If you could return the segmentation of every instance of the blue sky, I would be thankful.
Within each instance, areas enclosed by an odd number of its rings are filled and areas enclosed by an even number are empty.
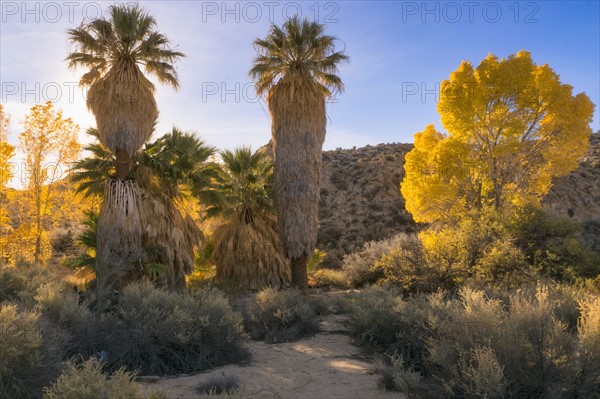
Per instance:
[[[167,87],[158,86],[157,94],[160,116],[157,133],[162,134],[174,126],[195,131],[210,144],[224,149],[247,144],[256,148],[270,139],[270,120],[264,101],[255,97],[247,72],[254,56],[253,39],[265,36],[272,21],[279,24],[288,16],[298,13],[327,24],[327,33],[337,36],[339,48],[345,48],[352,61],[340,71],[347,90],[328,106],[328,132],[325,149],[391,142],[412,142],[413,135],[432,122],[441,127],[436,109],[437,87],[465,59],[477,65],[489,52],[503,58],[520,50],[529,50],[536,63],[550,65],[560,76],[562,82],[572,85],[575,93],[585,92],[596,105],[600,103],[600,1],[311,1],[292,2],[266,1],[243,2],[203,1],[143,1],[139,2],[157,19],[159,29],[188,57],[177,64],[182,88],[177,92]],[[104,11],[112,2],[80,2],[76,1],[28,2],[2,0],[0,22],[0,80],[2,84],[2,102],[12,117],[11,140],[14,144],[21,127],[19,122],[37,101],[53,100],[71,117],[84,129],[94,125],[93,116],[86,110],[84,95],[75,85],[83,71],[68,71],[64,59],[70,50],[65,31]],[[593,131],[600,130],[599,111],[597,106],[592,125]]]

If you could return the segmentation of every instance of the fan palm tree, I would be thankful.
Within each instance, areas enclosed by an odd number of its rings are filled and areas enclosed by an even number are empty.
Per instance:
[[[224,222],[213,233],[214,248],[212,254],[217,267],[217,279],[233,281],[239,288],[257,290],[271,286],[283,287],[289,285],[291,277],[289,262],[285,257],[277,229],[276,219],[270,195],[273,177],[273,164],[263,149],[253,153],[249,147],[241,147],[233,151],[225,150],[221,152],[223,173],[217,188],[218,195],[213,198],[206,212],[208,217],[220,216]]]
[[[66,59],[71,69],[81,67],[89,70],[80,78],[80,85],[88,88],[87,105],[96,118],[100,142],[117,156],[117,177],[122,180],[128,176],[131,156],[139,150],[151,135],[158,111],[154,96],[155,87],[142,73],[140,66],[144,67],[146,73],[155,75],[160,83],[167,84],[178,90],[179,82],[173,64],[185,54],[170,49],[168,39],[162,34],[156,31],[156,21],[138,6],[121,4],[109,6],[110,19],[96,19],[77,28],[68,30],[69,41],[77,48]]]
[[[147,146],[140,155],[136,175],[142,187],[142,206],[147,222],[143,238],[144,248],[156,248],[151,257],[152,263],[166,265],[165,283],[169,288],[181,290],[185,287],[185,276],[193,271],[195,258],[194,249],[200,246],[203,235],[195,222],[185,211],[182,200],[192,195],[202,198],[211,197],[213,181],[219,178],[218,166],[209,160],[216,150],[212,147],[206,146],[202,140],[197,139],[193,133],[186,133],[175,129]]]
[[[144,250],[143,265],[164,265],[165,273],[156,281],[172,289],[182,289],[185,284],[185,275],[191,272],[194,266],[194,249],[198,247],[203,236],[196,224],[181,206],[184,199],[190,195],[211,198],[213,180],[219,179],[219,167],[209,159],[215,152],[214,148],[206,145],[193,134],[174,129],[152,143],[145,145],[144,149],[132,158],[131,174],[140,185],[142,209],[146,223],[143,230],[142,245]],[[100,196],[103,192],[103,182],[113,177],[116,169],[116,159],[109,150],[99,143],[93,143],[84,148],[93,155],[74,163],[70,177],[76,186],[76,190],[87,196]],[[88,129],[87,133],[97,138],[98,134],[97,129]]]
[[[160,83],[168,84],[177,89],[179,84],[173,64],[185,55],[170,48],[168,39],[156,30],[156,21],[137,5],[122,5],[109,6],[109,19],[99,18],[77,28],[68,30],[68,36],[75,49],[66,59],[72,69],[80,67],[88,69],[81,78],[80,85],[88,88],[87,105],[94,115],[97,123],[99,140],[116,158],[115,179],[111,178],[105,184],[104,199],[98,222],[98,235],[96,268],[97,276],[97,293],[101,296],[110,290],[117,289],[133,278],[133,267],[139,263],[138,255],[142,246],[142,236],[145,223],[141,206],[140,190],[136,180],[130,179],[131,159],[151,135],[159,112],[154,97],[154,85],[145,77],[140,68],[144,68],[147,73],[155,75]]]
[[[307,282],[306,261],[313,252],[316,242],[318,223],[318,209],[322,162],[322,147],[326,132],[325,99],[344,89],[343,83],[337,74],[339,64],[349,59],[344,53],[335,51],[335,37],[324,34],[324,25],[293,17],[285,22],[281,28],[273,24],[266,39],[256,39],[254,45],[258,54],[250,71],[258,95],[266,97],[272,121],[272,141],[274,149],[275,187],[275,197],[279,231],[286,255],[292,262],[292,285],[305,289]]]

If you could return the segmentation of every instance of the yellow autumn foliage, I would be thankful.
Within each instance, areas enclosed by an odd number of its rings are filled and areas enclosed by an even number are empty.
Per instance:
[[[401,185],[401,191],[406,201],[406,207],[417,222],[454,221],[471,212],[478,212],[486,208],[497,210],[532,204],[537,205],[550,188],[554,178],[562,176],[576,169],[579,159],[588,147],[594,105],[584,93],[573,95],[571,86],[561,83],[557,74],[547,65],[536,65],[528,52],[522,51],[501,60],[490,54],[475,68],[466,60],[442,83],[438,110],[446,134],[439,132],[431,125],[415,136],[415,147],[406,157],[406,176]]]

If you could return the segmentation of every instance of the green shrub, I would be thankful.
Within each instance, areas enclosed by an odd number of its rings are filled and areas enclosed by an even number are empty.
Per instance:
[[[507,288],[515,288],[530,285],[537,280],[537,270],[530,265],[522,251],[507,240],[497,240],[486,249],[479,259],[477,259],[475,269],[475,277],[476,281],[482,282],[486,285]]]
[[[571,393],[573,398],[596,398],[600,397],[600,296],[590,300],[580,302],[581,316],[579,320],[578,329],[579,345],[574,368],[575,370],[575,384],[572,385]]]
[[[397,290],[392,288],[375,286],[367,289],[351,297],[349,308],[350,314],[349,331],[355,342],[371,351],[386,353],[389,356],[400,355],[407,367],[413,367],[419,371],[424,370],[424,364],[426,356],[426,342],[430,334],[428,330],[427,320],[429,316],[432,303],[441,299],[442,293],[435,294],[429,298],[422,295],[416,296],[404,301]]]
[[[391,249],[374,263],[373,270],[379,270],[383,271],[384,278],[381,280],[399,288],[404,292],[408,293],[419,292],[432,292],[445,285],[442,277],[438,269],[432,268],[427,261],[425,251],[418,236],[413,235],[405,237],[400,245]]]
[[[556,280],[572,282],[579,277],[596,277],[600,272],[600,255],[592,250],[595,243],[590,237],[596,229],[595,223],[584,226],[570,219],[549,214],[542,210],[534,207],[527,207],[516,214],[509,226],[510,232],[516,239],[515,243],[524,253],[531,264],[540,269],[541,273]]]
[[[64,347],[66,359],[82,353],[92,354],[95,352],[93,349],[96,343],[96,336],[101,333],[103,326],[98,321],[98,315],[94,315],[89,309],[86,303],[79,303],[79,296],[73,291],[69,289],[67,285],[54,283],[47,283],[39,288],[35,297],[36,304],[35,309],[39,311],[44,320],[48,321],[61,330],[64,335],[65,343]]]
[[[373,267],[379,259],[393,249],[401,246],[403,242],[407,239],[407,235],[402,233],[386,240],[378,241],[373,241],[365,243],[361,251],[355,252],[344,256],[342,270],[346,273],[349,284],[354,287],[358,288],[369,284],[373,284],[385,277],[382,269]]]
[[[18,311],[16,305],[0,306],[0,397],[13,399],[24,398],[35,398],[39,397],[42,387],[58,374],[59,361],[61,356],[60,349],[60,335],[54,335],[55,331],[48,328],[44,330],[41,322],[39,313],[35,311]]]
[[[97,350],[106,350],[110,370],[124,366],[129,370],[139,370],[144,374],[174,374],[195,372],[246,359],[247,351],[241,346],[244,336],[241,316],[232,310],[226,298],[216,289],[206,288],[194,295],[168,292],[146,283],[131,285],[124,289],[115,313],[100,320],[102,335],[95,338],[102,344]]]
[[[507,336],[506,342],[512,341],[518,344],[507,347],[505,342],[496,352],[503,351],[497,355],[502,359],[507,374],[519,389],[515,391],[514,395],[525,395],[546,397],[553,392],[563,390],[566,383],[572,379],[572,363],[575,355],[576,337],[568,333],[567,324],[555,317],[554,306],[547,287],[542,286],[537,288],[534,295],[530,295],[518,293],[512,296],[511,301],[510,312],[507,316],[506,325],[513,327],[506,332]]]
[[[423,390],[420,385],[422,378],[421,374],[417,372],[411,367],[406,367],[401,356],[395,355],[387,356],[388,360],[384,358],[378,358],[376,361],[377,370],[381,377],[380,382],[386,390],[393,390],[412,395],[417,395]]]
[[[16,268],[11,267],[9,268],[4,268],[0,269],[0,303],[6,301],[10,301],[14,302],[19,300],[19,294],[26,289],[27,281],[23,273],[19,273]]]
[[[510,243],[504,244],[508,237],[505,229],[495,216],[486,214],[475,217],[467,217],[456,226],[446,226],[439,230],[429,229],[417,235],[400,234],[391,241],[387,241],[387,246],[380,245],[374,248],[380,252],[371,250],[365,253],[378,255],[372,262],[369,271],[370,275],[378,277],[369,282],[388,283],[400,288],[406,294],[421,292],[434,292],[439,289],[456,292],[465,281],[476,279],[493,285],[508,282],[512,284],[519,282],[518,276],[527,275],[529,269],[524,257]],[[355,268],[350,270],[357,275],[356,271],[364,271],[360,268]]]
[[[499,362],[493,349],[489,347],[474,347],[467,358],[462,358],[459,367],[458,377],[455,383],[460,386],[460,390],[469,397],[479,398],[500,399],[506,398],[508,386],[507,378],[504,374],[504,368]]]
[[[278,291],[268,288],[259,292],[245,310],[245,326],[253,340],[263,340],[270,343],[292,341],[317,332],[319,328],[316,313],[308,300],[302,294],[299,290],[293,289],[282,291]]]
[[[39,287],[49,282],[54,282],[58,281],[58,277],[50,271],[39,266],[33,265],[20,267],[10,267],[0,268],[0,303],[4,301],[19,303],[28,306],[33,306],[35,302],[34,299]]]
[[[600,255],[600,218],[584,222],[583,226],[582,237],[585,243],[589,249]]]
[[[79,297],[61,284],[49,283],[39,288],[36,298],[36,313],[49,328],[60,332],[63,351],[60,356],[65,360],[78,355],[86,358],[96,356],[105,359],[107,370],[114,371],[124,367],[128,370],[138,370],[145,374],[175,374],[201,371],[228,363],[244,360],[248,354],[241,344],[245,338],[241,315],[233,311],[225,297],[218,290],[207,288],[195,293],[178,294],[158,289],[147,283],[130,285],[124,289],[116,305],[111,311],[91,313],[86,302],[79,303]]]
[[[166,399],[165,393],[153,392],[146,396],[142,392],[141,386],[133,381],[136,374],[120,369],[110,375],[103,374],[102,369],[102,365],[95,358],[91,358],[79,365],[71,361],[66,369],[52,386],[44,389],[44,399],[142,399],[146,398],[151,399]]]
[[[349,312],[350,310],[349,330],[350,334],[358,345],[367,347],[373,350],[384,351],[393,345],[397,340],[397,334],[399,330],[399,320],[397,306],[403,301],[399,297],[399,292],[393,289],[379,286],[372,286],[350,297]]]

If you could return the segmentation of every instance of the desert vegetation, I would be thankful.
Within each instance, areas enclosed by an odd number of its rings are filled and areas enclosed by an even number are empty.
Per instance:
[[[76,140],[80,128],[51,102],[34,105],[25,119],[17,148],[9,144],[10,112],[0,105],[0,398],[168,398],[170,393],[144,386],[144,381],[202,373],[235,364],[252,367],[251,349],[297,342],[305,356],[318,356],[309,349],[311,337],[347,337],[376,368],[382,390],[399,391],[408,398],[591,399],[600,397],[600,136],[590,129],[594,105],[584,93],[577,94],[547,65],[537,65],[526,50],[501,59],[491,54],[476,66],[464,60],[442,85],[438,107],[444,133],[430,125],[414,136],[414,144],[390,144],[322,152],[327,129],[326,101],[345,90],[339,69],[349,58],[323,24],[294,16],[253,42],[256,55],[249,69],[258,95],[265,101],[271,121],[271,143],[261,148],[216,149],[195,132],[174,127],[166,132],[155,131],[159,110],[151,77],[177,90],[180,83],[174,66],[186,56],[172,46],[152,16],[136,4],[109,5],[107,14],[66,32],[73,47],[66,60],[70,69],[84,68],[79,85],[87,89],[87,105],[96,122],[85,146]],[[223,373],[196,385],[191,395],[245,397],[243,381],[236,373]],[[11,188],[9,163],[20,150],[33,173],[23,188]],[[50,158],[70,171],[64,179],[42,165]],[[587,200],[576,199],[583,190]]]

